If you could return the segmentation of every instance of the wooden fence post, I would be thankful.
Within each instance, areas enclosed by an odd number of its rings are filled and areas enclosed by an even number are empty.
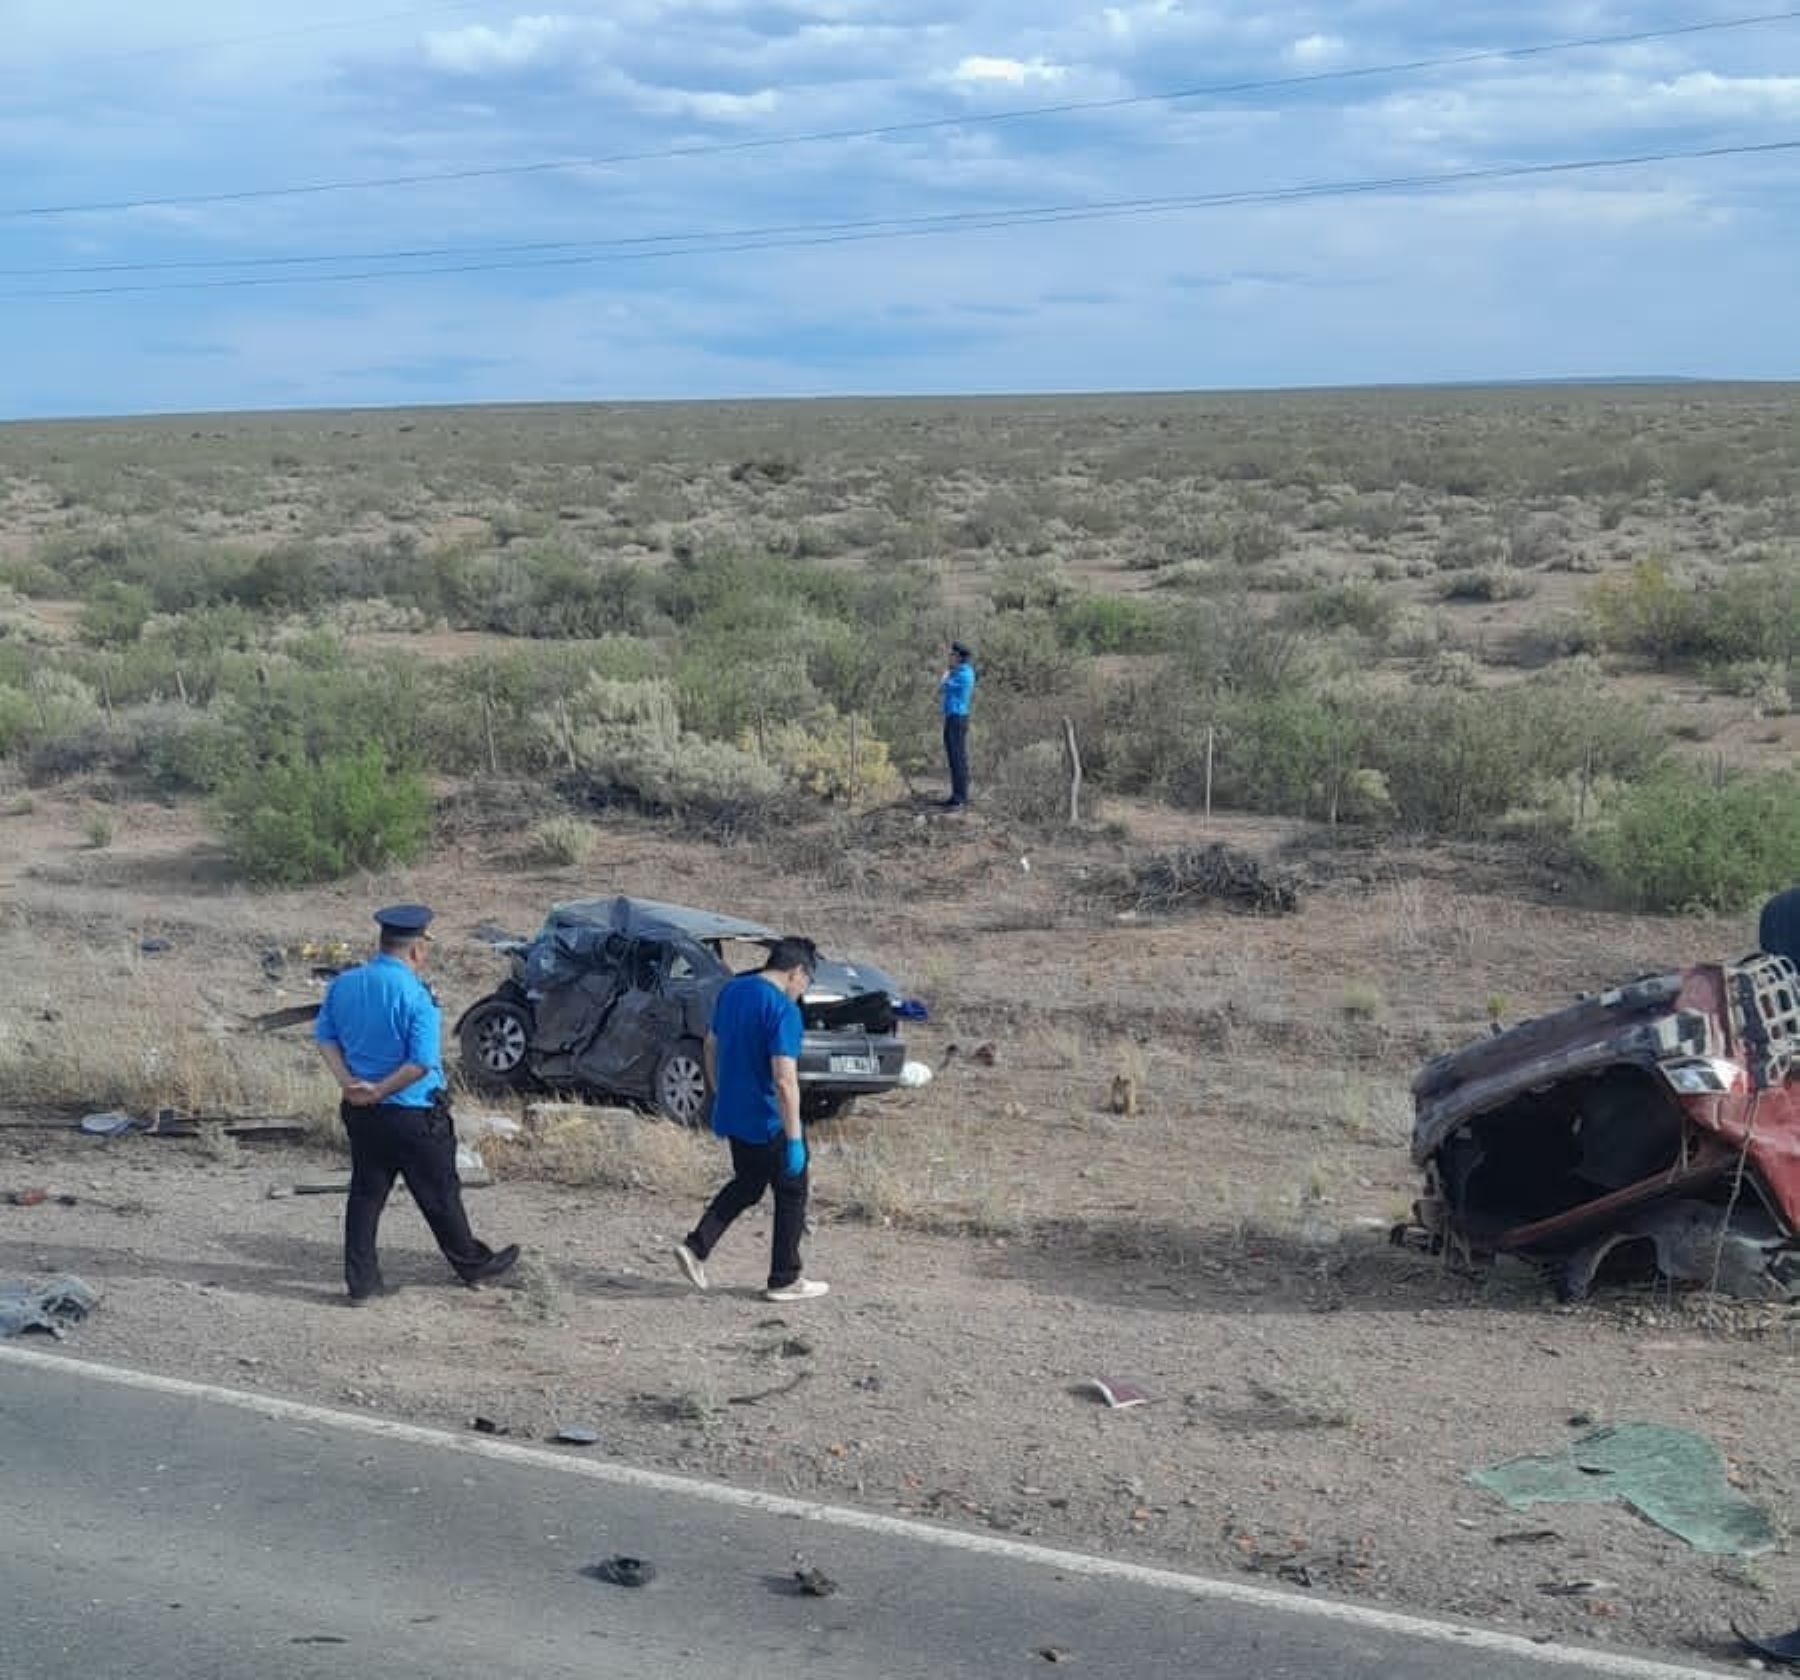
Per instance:
[[[1206,734],[1204,785],[1204,826],[1210,828],[1212,817],[1215,735],[1215,726],[1209,723]]]
[[[1078,825],[1080,820],[1080,797],[1083,779],[1083,769],[1074,725],[1071,718],[1064,716],[1063,721],[1065,752],[1070,783],[1069,790],[1069,822],[1072,827]]]

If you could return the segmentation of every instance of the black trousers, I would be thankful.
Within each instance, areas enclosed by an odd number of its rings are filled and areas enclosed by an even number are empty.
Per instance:
[[[768,1287],[777,1288],[793,1283],[802,1276],[800,1249],[808,1202],[808,1172],[792,1177],[784,1177],[785,1139],[780,1135],[764,1145],[729,1139],[734,1176],[716,1196],[685,1241],[696,1256],[704,1260],[738,1216],[757,1204],[771,1186],[774,1192],[774,1219]]]
[[[969,791],[968,734],[969,720],[967,716],[948,716],[944,717],[943,732],[944,745],[951,783],[950,802],[957,805],[967,804]]]
[[[381,1285],[376,1239],[379,1221],[397,1175],[401,1176],[450,1266],[465,1278],[493,1252],[473,1235],[464,1207],[455,1163],[456,1145],[450,1111],[443,1103],[427,1109],[386,1104],[360,1108],[345,1103],[340,1109],[352,1153],[352,1173],[345,1219],[345,1279],[351,1296],[368,1295]]]

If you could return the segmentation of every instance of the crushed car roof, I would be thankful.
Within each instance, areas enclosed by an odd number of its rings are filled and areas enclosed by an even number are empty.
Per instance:
[[[698,941],[737,939],[765,941],[778,937],[771,928],[722,913],[621,895],[612,898],[571,901],[554,906],[549,917],[552,922],[604,926],[620,933],[653,937],[673,931]]]

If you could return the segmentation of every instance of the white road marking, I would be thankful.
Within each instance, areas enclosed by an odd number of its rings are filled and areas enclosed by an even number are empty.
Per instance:
[[[225,1405],[274,1420],[316,1425],[442,1451],[451,1451],[615,1485],[691,1498],[772,1516],[807,1521],[1043,1567],[1062,1573],[1107,1579],[1304,1618],[1528,1660],[1542,1667],[1633,1680],[1715,1680],[1727,1670],[1685,1667],[1621,1653],[1534,1642],[1523,1636],[1223,1579],[1208,1578],[900,1518],[544,1450],[537,1447],[341,1411],[306,1403],[0,1344],[0,1364],[43,1369],[163,1395]]]

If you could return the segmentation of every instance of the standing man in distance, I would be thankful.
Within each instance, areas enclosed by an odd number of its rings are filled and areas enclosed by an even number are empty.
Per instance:
[[[351,1146],[352,1173],[345,1219],[345,1275],[350,1303],[357,1306],[394,1291],[381,1279],[376,1242],[379,1220],[397,1175],[401,1176],[452,1269],[469,1286],[503,1275],[519,1258],[517,1244],[496,1252],[472,1235],[455,1165],[456,1141],[441,1068],[441,1018],[436,999],[420,977],[429,949],[432,912],[423,905],[397,905],[374,913],[381,931],[379,951],[368,963],[339,975],[328,988],[315,1027],[315,1043],[342,1092],[341,1115]]]
[[[970,650],[963,642],[951,643],[951,663],[938,680],[943,717],[943,738],[951,785],[950,797],[939,803],[946,809],[955,810],[967,807],[969,791],[968,740],[969,717],[976,675]]]
[[[802,1130],[797,1065],[802,1045],[803,1023],[799,1005],[817,965],[817,949],[810,940],[789,936],[773,942],[762,970],[734,977],[719,993],[704,1048],[708,1080],[713,1092],[712,1127],[729,1142],[734,1175],[708,1206],[696,1227],[673,1251],[684,1275],[698,1290],[708,1288],[704,1263],[730,1225],[774,1187],[774,1216],[770,1270],[763,1298],[775,1302],[798,1302],[826,1295],[829,1285],[803,1276],[800,1249],[808,1201],[807,1150]]]

